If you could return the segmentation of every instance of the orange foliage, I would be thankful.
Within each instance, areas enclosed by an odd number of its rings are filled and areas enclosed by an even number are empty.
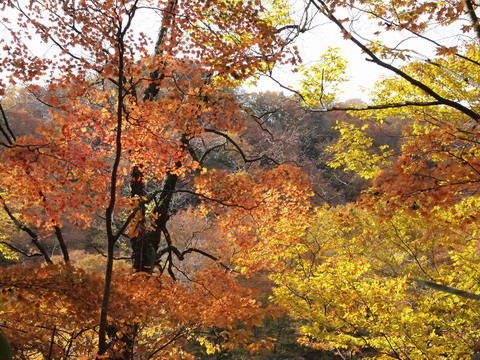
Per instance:
[[[258,1],[180,1],[164,0],[139,2],[135,0],[80,1],[34,0],[21,3],[7,1],[0,3],[0,9],[11,12],[11,19],[2,19],[9,31],[0,41],[5,53],[0,62],[0,73],[13,84],[25,84],[31,95],[50,108],[49,119],[36,129],[36,134],[16,137],[6,132],[0,153],[1,171],[0,186],[2,205],[19,229],[27,233],[47,262],[53,262],[41,244],[44,238],[54,233],[62,250],[65,265],[10,267],[0,275],[2,307],[0,317],[20,359],[31,359],[42,355],[53,359],[97,356],[97,342],[99,358],[130,359],[133,350],[137,359],[189,358],[178,344],[195,338],[208,348],[246,342],[246,330],[259,323],[265,312],[251,290],[241,287],[233,274],[220,267],[204,267],[195,274],[186,273],[175,264],[193,251],[200,255],[206,250],[180,248],[182,244],[172,242],[166,225],[173,211],[171,199],[179,182],[190,188],[184,191],[217,205],[204,204],[204,210],[218,208],[218,214],[212,218],[226,238],[221,245],[241,248],[240,266],[262,267],[258,263],[299,234],[286,237],[281,228],[287,219],[300,218],[308,213],[309,186],[303,174],[293,167],[283,166],[264,173],[228,175],[209,170],[196,181],[191,180],[203,169],[195,141],[201,142],[207,132],[234,133],[242,129],[247,118],[229,89],[275,63],[295,62],[297,57],[286,52],[287,43],[276,30],[267,8]],[[105,222],[106,269],[104,276],[88,273],[70,265],[61,231],[65,223],[88,228],[99,218]],[[137,251],[134,244],[145,244],[155,257],[147,267],[159,271],[153,275],[112,272],[114,256],[121,238],[129,235],[131,253]],[[137,27],[144,11],[162,18],[153,55],[148,48],[153,41]],[[133,167],[142,171],[133,183],[157,188],[147,194],[124,191]],[[213,346],[210,340],[198,337],[198,331],[213,327],[222,329],[222,342]],[[229,262],[231,252],[214,250],[205,256],[216,262]],[[28,45],[32,41],[53,50],[52,56],[37,56]],[[133,235],[128,222],[140,223],[150,214],[153,228],[139,226]],[[180,273],[191,282],[175,282],[162,274],[166,268],[172,278]],[[256,260],[242,260],[250,249],[261,256]],[[6,85],[0,82],[0,93],[6,93]],[[272,240],[271,245],[263,247],[259,243]],[[191,191],[194,182],[199,193]]]
[[[177,283],[165,276],[151,276],[140,273],[134,274],[124,269],[116,272],[113,280],[114,288],[109,317],[112,324],[112,343],[110,355],[125,345],[125,337],[134,337],[137,359],[146,359],[155,352],[151,359],[170,359],[187,358],[180,345],[188,340],[194,339],[210,327],[224,328],[221,336],[223,348],[250,341],[244,330],[260,324],[267,309],[262,307],[260,302],[253,300],[253,291],[240,286],[230,274],[216,267],[209,267],[197,273],[189,286]],[[19,359],[36,357],[39,353],[45,356],[53,349],[53,359],[62,359],[68,356],[86,355],[94,358],[98,327],[97,322],[100,306],[103,280],[100,275],[89,273],[77,268],[58,265],[45,266],[31,265],[17,265],[2,271],[0,282],[4,291],[0,294],[2,326]],[[160,348],[171,340],[178,340],[177,344],[171,347]]]

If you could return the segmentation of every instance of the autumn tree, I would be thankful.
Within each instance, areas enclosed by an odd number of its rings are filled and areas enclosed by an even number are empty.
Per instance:
[[[177,341],[197,340],[210,349],[247,342],[247,330],[259,321],[266,310],[254,299],[252,291],[237,284],[234,270],[246,273],[268,266],[272,254],[284,250],[302,231],[309,209],[310,185],[301,171],[287,164],[262,171],[230,173],[206,167],[206,157],[211,151],[205,138],[215,136],[229,143],[246,163],[249,158],[238,145],[233,134],[240,132],[248,118],[229,90],[269,65],[297,61],[289,46],[298,29],[290,27],[286,4],[275,1],[266,8],[260,1],[67,1],[3,1],[4,25],[2,72],[11,84],[25,85],[29,93],[50,109],[49,120],[37,128],[35,134],[16,135],[8,113],[2,111],[0,159],[3,165],[0,187],[4,214],[18,229],[30,237],[33,251],[40,254],[49,266],[15,266],[2,273],[2,324],[19,358],[32,359],[41,356],[50,359],[84,356],[117,359],[189,358]],[[168,226],[177,194],[186,194],[199,199],[195,215],[209,220],[225,240],[212,250],[173,242]],[[106,267],[103,277],[74,268],[62,226],[67,223],[86,228],[101,218],[104,223]],[[120,238],[128,238],[135,273],[112,270]],[[212,262],[195,274],[187,273],[177,264],[189,256],[203,256]],[[52,234],[62,252],[62,264],[56,264],[43,240]],[[154,41],[138,27],[152,18],[158,19],[160,29]],[[215,340],[199,336],[199,330],[213,327],[223,329],[215,335]],[[293,217],[299,220],[296,229],[283,227]],[[53,52],[44,56],[36,55],[48,47]],[[194,282],[190,287],[183,283],[186,279]],[[2,82],[2,95],[8,90]]]
[[[479,51],[478,5],[470,1],[433,2],[405,1],[388,3],[372,1],[314,1],[308,2],[340,30],[346,41],[350,41],[364,53],[367,60],[391,72],[392,76],[379,81],[368,105],[347,106],[321,103],[324,77],[310,83],[307,100],[314,111],[348,111],[365,120],[365,125],[339,124],[341,140],[330,149],[335,153],[331,165],[355,171],[366,178],[373,178],[373,186],[356,202],[344,207],[319,209],[302,244],[283,254],[284,272],[273,276],[278,285],[275,298],[306,324],[300,328],[302,342],[316,348],[336,349],[342,356],[381,359],[470,359],[479,356],[477,319],[478,279],[476,272],[478,260],[478,123],[480,112],[478,99]],[[390,118],[403,119],[402,145],[398,154],[392,154],[390,147],[377,152],[365,130]],[[356,28],[358,16],[372,25],[363,32]],[[413,39],[422,44],[413,46]]]
[[[468,221],[458,225],[466,215],[462,206],[445,207],[429,218],[419,216],[413,211],[400,211],[386,220],[383,213],[386,203],[380,203],[373,209],[362,209],[354,204],[331,209],[321,208],[313,219],[309,234],[286,258],[289,268],[273,277],[278,286],[275,290],[275,299],[290,310],[292,315],[302,321],[299,342],[314,348],[335,351],[344,357],[382,359],[468,359],[478,352],[479,329],[477,316],[478,278],[476,274],[478,237],[476,236],[478,224]],[[452,218],[456,223],[452,230]]]
[[[371,94],[371,104],[354,106],[324,106],[314,99],[322,95],[325,85],[320,82],[311,86],[308,94],[313,111],[327,111],[344,110],[349,111],[365,121],[364,125],[356,126],[340,124],[339,128],[343,135],[337,145],[330,149],[336,153],[331,165],[354,170],[366,177],[375,177],[375,187],[368,197],[372,203],[385,198],[395,205],[391,209],[411,207],[426,215],[437,206],[454,204],[474,195],[478,177],[476,149],[476,124],[479,118],[478,90],[479,42],[477,5],[470,1],[436,2],[393,2],[387,6],[376,2],[346,4],[334,1],[311,1],[312,5],[335,25],[346,39],[358,47],[366,56],[366,60],[390,71],[393,77],[380,80]],[[391,148],[385,147],[381,153],[372,151],[372,142],[363,130],[384,122],[391,118],[401,119],[404,123],[402,145],[398,158],[388,170],[379,173],[380,169],[394,160]],[[344,10],[351,10],[371,20],[371,27],[362,36],[351,17],[343,18]],[[456,39],[455,43],[435,39],[442,34],[447,34]],[[423,47],[413,45],[413,39],[422,43]],[[353,24],[349,27],[344,26],[350,19]],[[341,68],[341,62],[331,69]],[[437,34],[431,29],[438,26]],[[381,35],[391,33],[391,37]]]

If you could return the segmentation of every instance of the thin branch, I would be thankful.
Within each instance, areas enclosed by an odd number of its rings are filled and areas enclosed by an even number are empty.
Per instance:
[[[413,278],[414,279],[410,279],[415,282],[419,285],[429,287],[435,290],[451,294],[470,299],[476,300],[480,300],[480,295],[466,291],[447,286],[445,285],[439,284],[435,282],[424,280]]]
[[[234,270],[227,265],[220,261],[218,257],[212,255],[207,252],[200,249],[194,248],[188,248],[181,253],[183,257],[184,256],[189,253],[197,253],[202,255],[216,262],[226,270],[229,272],[233,272]]]
[[[103,257],[107,258],[107,254],[106,254],[101,250],[95,246],[92,246],[92,247],[97,253]],[[131,257],[115,257],[112,259],[117,260],[131,260]]]
[[[446,49],[448,46],[443,45],[438,42],[407,27],[403,29],[414,35],[435,45],[440,48]],[[363,12],[373,16],[383,21],[387,24],[397,26],[395,27],[400,27],[399,23],[392,22],[391,20],[384,17],[372,11],[371,11],[357,7],[352,7],[361,12]],[[476,60],[466,56],[459,53],[455,53],[454,55],[472,63],[476,65],[480,66],[480,62],[476,61]]]
[[[439,94],[426,84],[414,78],[397,67],[387,63],[382,60],[371,50],[351,34],[343,25],[341,21],[336,18],[323,0],[311,0],[315,7],[320,11],[338,27],[344,35],[370,57],[366,59],[366,60],[374,63],[395,73],[416,87],[422,90],[427,94],[443,104],[453,108],[468,116],[477,122],[480,122],[480,114],[458,102],[445,98]]]
[[[258,157],[254,158],[248,158],[243,151],[239,145],[228,135],[220,131],[214,129],[210,129],[208,128],[204,131],[214,133],[225,138],[227,140],[236,148],[245,163],[249,163],[258,161],[263,160],[268,160],[277,165],[279,165],[279,163],[275,160],[264,154]]]
[[[227,142],[220,144],[212,147],[206,150],[203,154],[199,161],[198,161],[200,165],[203,165],[204,162],[206,157],[213,151],[214,151],[222,147],[225,147],[226,143]]]
[[[247,109],[243,109],[258,125],[262,131],[266,132],[270,137],[272,141],[276,141],[273,134],[268,128],[264,127],[264,120],[262,123],[262,118],[269,115],[273,114],[278,110],[268,111],[258,116],[254,114],[249,110]]]
[[[52,359],[53,351],[54,342],[56,330],[56,326],[54,325],[52,332],[52,333],[50,341],[49,351],[47,359],[50,360]]]
[[[180,337],[183,336],[184,329],[183,329],[179,331],[174,337],[164,344],[148,355],[147,360],[152,359],[157,353],[161,351],[167,347],[176,340]]]
[[[11,250],[20,254],[21,254],[26,257],[33,257],[44,256],[40,253],[27,253],[27,252],[20,249],[9,243],[5,241],[0,241],[0,244],[2,244],[6,246]]]
[[[251,210],[255,208],[256,206],[251,207],[247,207],[237,204],[231,203],[218,199],[212,198],[203,194],[195,192],[190,190],[182,189],[175,189],[177,190],[172,190],[173,193],[186,193],[197,196],[210,201],[218,203],[223,206],[236,207],[246,210]]]
[[[157,253],[158,259],[167,253],[174,253],[179,260],[182,261],[185,259],[185,255],[192,253],[197,253],[202,255],[216,262],[226,270],[229,272],[235,271],[230,267],[219,260],[219,258],[203,250],[196,248],[188,248],[182,252],[176,247],[172,245],[169,245]]]
[[[291,25],[286,25],[276,29],[275,33],[279,33],[285,30],[295,30],[299,33],[303,33],[307,31],[308,30],[304,28],[297,24],[289,24]]]
[[[390,221],[391,226],[394,230],[396,236],[400,241],[403,245],[409,254],[409,255],[413,257],[414,261],[415,261],[422,272],[432,280],[434,280],[434,279],[427,271],[421,263],[416,253],[411,248],[401,235],[399,231],[393,222],[394,221]]]
[[[44,247],[40,243],[38,239],[38,235],[32,230],[24,224],[18,219],[15,216],[11,211],[6,204],[5,200],[0,195],[0,202],[2,202],[3,208],[9,217],[19,229],[23,231],[29,235],[31,239],[31,242],[35,245],[42,255],[48,264],[54,264]]]
[[[270,74],[262,74],[265,76],[269,78],[277,84],[277,85],[286,90],[293,93],[298,96],[301,100],[305,102],[306,101],[304,96],[298,91],[287,86],[286,86],[276,79]]]
[[[322,112],[343,111],[358,111],[377,110],[393,108],[400,108],[410,106],[425,107],[442,105],[442,102],[438,101],[424,102],[408,101],[403,102],[387,104],[371,105],[357,107],[353,106],[333,106],[324,110],[322,109],[312,109],[308,111],[315,112]]]

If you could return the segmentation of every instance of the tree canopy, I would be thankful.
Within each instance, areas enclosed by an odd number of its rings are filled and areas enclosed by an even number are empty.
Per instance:
[[[480,38],[479,5],[470,0],[435,1],[309,0],[299,8],[282,0],[206,0],[10,1],[1,2],[3,35],[0,86],[0,202],[0,251],[5,267],[0,274],[0,326],[18,359],[194,359],[195,343],[209,356],[239,349],[252,354],[275,350],[275,338],[257,334],[265,319],[288,313],[298,326],[299,343],[333,359],[470,359],[480,354],[478,318],[479,283],[477,273],[480,164],[478,147]],[[303,64],[294,41],[325,20],[372,62],[392,74],[379,80],[367,103],[336,101],[349,63],[332,47],[313,64]],[[275,80],[289,95],[248,95],[238,90],[241,85],[265,75],[273,79],[278,66],[299,72],[298,86],[288,87]],[[159,30],[149,34],[146,22]]]

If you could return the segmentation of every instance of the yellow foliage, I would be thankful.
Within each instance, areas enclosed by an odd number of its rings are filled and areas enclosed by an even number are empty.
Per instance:
[[[300,66],[299,70],[302,75],[299,92],[308,106],[325,108],[334,101],[339,92],[339,85],[347,80],[345,73],[347,62],[340,54],[338,48],[329,47],[325,53],[320,58],[318,62],[310,66]]]
[[[308,236],[284,256],[284,261],[290,264],[289,270],[271,276],[277,285],[272,299],[289,310],[293,316],[302,320],[304,324],[299,330],[302,336],[299,341],[310,347],[341,351],[345,350],[361,352],[370,359],[389,359],[406,358],[414,360],[427,359],[468,359],[475,351],[480,333],[478,304],[472,300],[420,286],[417,279],[426,280],[478,294],[480,293],[480,283],[477,270],[480,263],[478,252],[478,226],[473,223],[464,227],[462,231],[453,231],[450,224],[442,218],[425,218],[414,213],[400,212],[390,218],[383,218],[381,209],[387,204],[379,204],[378,209],[370,210],[354,209],[349,207],[325,208],[319,209]],[[461,217],[464,210],[461,206],[454,206],[445,211],[456,217]]]
[[[365,179],[373,178],[376,173],[380,170],[380,166],[385,166],[390,164],[388,158],[393,154],[393,150],[388,150],[387,144],[378,148],[383,152],[380,154],[375,154],[373,148],[373,140],[364,133],[369,125],[365,125],[360,128],[352,124],[344,123],[338,123],[335,129],[339,130],[340,136],[338,142],[326,149],[333,153],[333,159],[328,162],[329,167],[340,168],[353,171]]]
[[[0,256],[8,260],[18,260],[18,253],[15,252],[4,243],[8,241],[15,230],[15,226],[4,211],[0,208]]]

